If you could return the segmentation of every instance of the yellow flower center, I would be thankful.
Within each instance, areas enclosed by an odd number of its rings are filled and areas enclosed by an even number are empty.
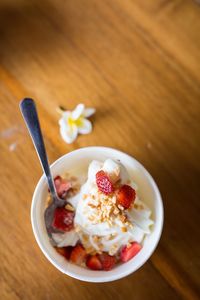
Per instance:
[[[73,120],[70,116],[68,119],[68,124],[69,126],[76,125],[78,127],[82,126],[83,124],[83,118],[81,115],[77,120]]]

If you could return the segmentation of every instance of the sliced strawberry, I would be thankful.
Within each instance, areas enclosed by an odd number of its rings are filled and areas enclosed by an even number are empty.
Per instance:
[[[69,231],[73,228],[74,212],[68,210],[64,208],[56,208],[55,211],[54,215],[54,219],[52,225],[55,228],[64,231]]]
[[[126,262],[128,261],[136,255],[137,255],[137,253],[141,250],[142,246],[138,243],[137,242],[133,242],[130,246],[124,246],[121,251],[120,255],[121,261]]]
[[[69,259],[72,251],[73,247],[69,246],[67,247],[55,247],[56,251],[61,255],[63,256],[67,259]]]
[[[102,266],[103,270],[107,271],[112,269],[116,263],[116,257],[114,256],[112,256],[106,253],[102,253],[104,254],[99,255],[99,258],[102,264]]]
[[[57,176],[54,178],[54,182],[57,193],[60,198],[65,198],[69,189],[72,187],[71,183],[65,179],[64,180],[61,176]]]
[[[79,244],[75,246],[72,251],[70,256],[70,260],[74,263],[80,265],[86,260],[87,254],[85,250],[82,245]]]
[[[86,264],[89,269],[96,270],[102,270],[103,266],[102,268],[102,264],[98,256],[96,255],[93,255],[89,256],[86,262]]]
[[[134,189],[131,186],[127,185],[123,185],[119,190],[118,194],[117,195],[117,203],[124,207],[126,209],[128,209],[134,201],[136,197],[136,193]]]
[[[110,180],[108,175],[102,170],[101,170],[96,173],[96,183],[98,187],[99,190],[103,193],[107,195],[113,192],[114,190],[114,188],[112,182]]]

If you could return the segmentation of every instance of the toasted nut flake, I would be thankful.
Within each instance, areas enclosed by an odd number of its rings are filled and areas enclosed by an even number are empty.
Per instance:
[[[89,196],[87,194],[83,194],[83,200],[84,200]]]
[[[127,248],[130,248],[132,244],[133,243],[129,242],[127,244]]]
[[[138,210],[143,210],[144,208],[145,207],[141,204],[134,203],[134,208]]]
[[[95,205],[97,208],[99,206],[100,208],[100,205],[98,201],[96,200],[92,200],[93,202],[92,201],[93,205]]]
[[[141,203],[138,208],[140,209],[138,210],[143,210],[144,208],[144,207]]]
[[[114,250],[111,248],[108,253],[110,256],[111,254],[111,256],[115,254]]]
[[[103,249],[103,244],[100,243],[99,246],[99,250],[102,251]]]
[[[92,247],[87,247],[89,248],[85,248],[87,254],[92,254],[92,253],[94,250],[94,248]]]
[[[117,236],[119,234],[116,232],[111,234],[113,238]]]
[[[76,224],[75,226],[75,230],[77,233],[81,231],[81,227],[80,226]]]
[[[89,238],[88,235],[83,234],[82,236],[83,242],[86,242],[84,243],[88,242]]]
[[[114,204],[116,203],[116,197],[113,197],[111,201],[112,201],[113,205]]]
[[[113,224],[111,220],[106,221],[108,222],[109,227],[112,227]]]
[[[75,189],[71,189],[69,190],[67,195],[69,196],[67,197],[72,197],[77,193],[73,190]]]
[[[124,209],[125,208],[121,205],[118,205],[118,208],[123,211]]]
[[[125,227],[121,227],[121,231],[123,232],[127,232],[127,228]]]
[[[111,235],[107,235],[106,237],[105,235],[105,240],[107,241],[111,239]]]
[[[120,212],[118,208],[116,207],[113,212],[114,215],[120,214],[118,213]]]
[[[114,233],[108,236],[108,240],[113,240],[117,235],[117,233]]]
[[[93,221],[94,220],[93,216],[89,216],[88,219],[88,220]]]
[[[76,185],[75,187],[74,185],[72,189],[74,194],[76,194],[80,189],[80,185]]]
[[[97,206],[92,203],[88,203],[88,207],[89,206],[92,208],[97,208]]]
[[[133,228],[133,224],[131,222],[127,222],[127,224],[125,223],[128,227]]]
[[[66,204],[65,207],[65,209],[71,211],[75,211],[75,209],[72,205],[68,204]]]
[[[101,237],[95,235],[94,237],[93,235],[93,241],[97,243],[101,240]]]
[[[77,177],[73,176],[71,176],[70,179],[72,181],[77,181],[79,179]]]
[[[125,223],[126,217],[125,215],[120,215],[120,219],[122,223]]]

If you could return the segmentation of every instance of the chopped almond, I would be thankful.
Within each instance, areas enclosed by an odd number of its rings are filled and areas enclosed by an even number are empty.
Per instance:
[[[125,227],[121,227],[121,231],[123,232],[127,232],[127,228]]]
[[[74,207],[72,205],[68,204],[65,205],[65,209],[66,209],[70,211],[75,211]]]

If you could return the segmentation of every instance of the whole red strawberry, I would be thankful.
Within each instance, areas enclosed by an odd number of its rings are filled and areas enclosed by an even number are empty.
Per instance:
[[[135,191],[131,186],[127,185],[123,185],[119,190],[118,194],[117,195],[117,203],[122,206],[126,209],[128,209],[134,201],[136,197],[136,193]]]
[[[64,208],[56,208],[55,210],[53,223],[52,224],[53,227],[62,231],[69,231],[73,228],[74,214],[75,216],[74,212],[68,210]]]
[[[110,180],[108,175],[102,170],[101,170],[96,173],[96,183],[98,187],[99,190],[103,193],[107,195],[113,192],[114,190],[114,188],[112,182]]]

